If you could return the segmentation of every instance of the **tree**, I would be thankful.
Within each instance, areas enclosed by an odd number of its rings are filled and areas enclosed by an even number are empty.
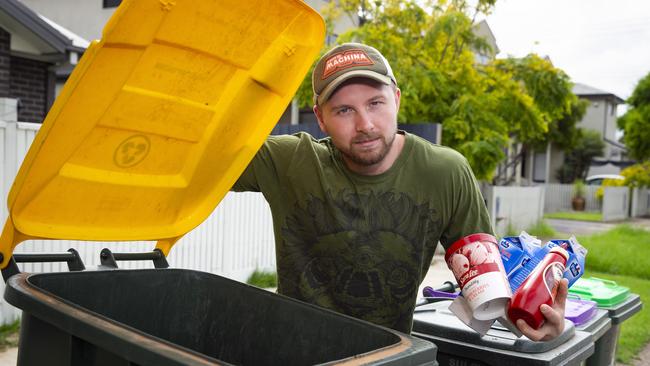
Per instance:
[[[630,154],[630,156],[640,161],[650,160],[650,72],[645,77],[640,80],[636,86],[632,94],[628,99],[627,102],[630,107],[626,113],[617,121],[618,127],[624,131],[623,139]]]
[[[351,0],[331,2],[331,7],[323,11],[327,19],[343,16],[360,17],[360,26],[340,36],[337,42],[356,41],[372,45],[381,51],[390,61],[402,92],[401,106],[398,118],[401,123],[441,123],[443,127],[443,143],[461,152],[468,160],[477,178],[487,180],[491,179],[496,167],[504,158],[504,148],[512,141],[527,143],[537,143],[549,140],[549,131],[563,131],[552,138],[572,137],[571,128],[575,129],[575,117],[572,113],[580,111],[578,100],[572,93],[568,77],[548,61],[534,55],[518,60],[499,61],[486,65],[476,64],[474,53],[489,47],[484,40],[477,37],[473,30],[476,14],[491,12],[495,0],[480,0],[471,8],[464,0],[446,1],[387,0],[383,1]],[[300,88],[298,96],[302,106],[312,106],[311,80],[307,78]]]
[[[625,185],[630,187],[639,188],[641,187],[650,188],[650,161],[645,161],[645,162],[633,165],[628,167],[621,171],[621,175],[625,176]]]
[[[605,145],[601,137],[600,133],[594,130],[584,129],[578,129],[578,137],[575,144],[572,149],[566,151],[565,160],[564,165],[557,171],[557,178],[563,183],[571,183],[577,180],[584,180],[589,169],[592,159],[597,156],[602,156],[604,151]]]

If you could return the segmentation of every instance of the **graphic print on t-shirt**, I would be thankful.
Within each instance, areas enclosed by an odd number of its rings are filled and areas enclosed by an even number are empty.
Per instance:
[[[312,196],[297,205],[288,217],[282,230],[283,238],[278,258],[278,276],[286,280],[281,285],[281,293],[380,324],[402,330],[410,326],[410,317],[426,253],[432,254],[436,244],[427,240],[440,234],[440,221],[435,209],[430,209],[428,204],[418,204],[405,193],[386,192],[380,193],[372,192],[359,194],[350,190],[344,190],[334,195],[330,193],[326,200]]]

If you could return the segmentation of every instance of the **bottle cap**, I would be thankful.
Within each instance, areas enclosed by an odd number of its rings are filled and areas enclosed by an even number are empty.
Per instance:
[[[558,246],[554,246],[548,253],[553,252],[557,253],[561,255],[567,260],[569,259],[569,253],[563,248]]]

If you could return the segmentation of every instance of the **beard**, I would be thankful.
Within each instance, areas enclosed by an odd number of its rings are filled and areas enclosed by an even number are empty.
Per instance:
[[[351,145],[346,149],[339,149],[344,156],[357,165],[366,166],[370,166],[379,163],[386,157],[392,146],[395,138],[395,133],[387,137],[380,135],[370,135],[363,133],[356,136]],[[379,138],[379,147],[369,150],[360,148],[354,144],[354,142],[371,140]]]

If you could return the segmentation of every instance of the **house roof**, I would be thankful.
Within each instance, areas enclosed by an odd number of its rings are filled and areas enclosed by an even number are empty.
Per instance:
[[[496,38],[486,20],[482,20],[474,25],[474,32],[477,36],[482,38],[486,40],[488,44],[492,47],[492,51],[496,56],[500,51],[497,44]]]
[[[68,30],[49,20],[40,16],[35,12],[17,0],[2,0],[0,3],[0,20],[12,31],[24,34],[29,34],[37,39],[41,45],[51,51],[64,54],[68,51],[83,52],[87,46],[88,42]]]
[[[55,22],[39,14],[37,15],[46,22],[52,27],[67,38],[71,40],[74,47],[80,48],[84,50],[90,45],[89,41],[66,28]]]
[[[594,98],[598,97],[607,98],[613,99],[616,104],[622,104],[626,102],[623,99],[612,93],[592,87],[588,85],[579,83],[575,83],[572,89],[574,94],[580,97],[588,97]]]

